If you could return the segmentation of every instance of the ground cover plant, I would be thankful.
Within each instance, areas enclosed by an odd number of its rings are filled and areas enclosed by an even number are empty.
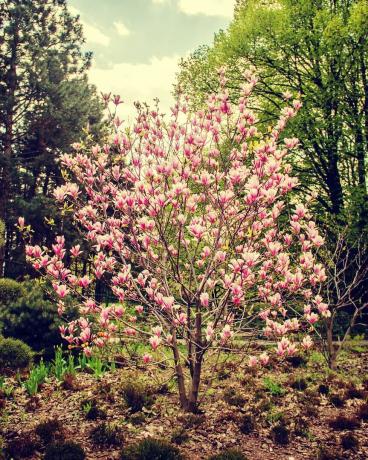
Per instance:
[[[161,452],[156,445],[142,444],[143,439],[166,440],[161,451],[177,453],[184,459],[205,460],[217,455],[221,458],[241,453],[245,458],[255,460],[293,457],[297,460],[321,458],[342,458],[346,460],[365,460],[368,452],[366,433],[368,425],[367,399],[354,398],[349,389],[353,383],[358,389],[367,390],[368,350],[366,346],[361,355],[351,354],[337,360],[337,370],[331,374],[326,365],[309,358],[301,372],[285,361],[268,368],[253,368],[250,374],[248,364],[239,356],[232,362],[228,362],[228,353],[221,354],[220,359],[222,366],[233,370],[227,379],[213,378],[210,367],[204,368],[203,375],[204,383],[212,378],[212,387],[208,389],[199,414],[189,414],[178,407],[174,378],[169,368],[152,370],[149,366],[131,363],[122,368],[108,371],[98,378],[85,367],[76,369],[75,382],[78,390],[64,388],[50,365],[48,376],[34,395],[30,395],[20,379],[14,374],[3,378],[2,388],[13,387],[10,395],[0,392],[1,409],[0,426],[3,449],[16,457],[16,452],[23,452],[21,458],[39,459],[58,446],[71,442],[78,445],[78,452],[82,449],[87,460],[105,456],[118,459],[132,452]],[[139,390],[151,400],[149,407],[144,405],[135,413],[126,402],[122,390],[122,382],[133,382],[139,374]],[[265,382],[269,379],[285,389],[285,393],[265,391]],[[302,374],[309,386],[303,390],[289,384],[299,379]],[[338,395],[344,402],[344,407],[335,407],[331,395]],[[319,388],[327,378],[330,390],[328,395],[321,393]],[[164,382],[169,386],[166,392],[161,391]],[[230,399],[228,388],[233,388]]]

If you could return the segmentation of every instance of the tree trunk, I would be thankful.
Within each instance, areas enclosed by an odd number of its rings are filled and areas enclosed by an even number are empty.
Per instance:
[[[333,340],[333,320],[329,319],[326,324],[327,334],[327,347],[328,361],[328,365],[331,370],[335,370],[336,369],[336,365],[337,351],[334,345]]]
[[[178,385],[180,404],[183,409],[188,410],[189,403],[186,392],[185,384],[185,380],[183,370],[181,363],[179,354],[176,334],[176,330],[173,328],[171,332],[173,337],[172,342],[172,348],[174,357],[175,369],[176,376]]]
[[[15,26],[13,39],[11,45],[11,51],[9,61],[9,69],[5,77],[6,87],[6,99],[4,119],[4,137],[3,162],[0,186],[0,219],[3,220],[6,228],[7,225],[8,204],[10,193],[9,189],[11,184],[10,176],[11,172],[11,165],[13,150],[13,138],[15,99],[15,94],[17,86],[17,56],[19,37],[17,25]],[[0,276],[3,276],[5,267],[5,252],[7,235],[5,230],[4,236],[5,244],[0,249]]]
[[[202,320],[200,310],[198,306],[196,308],[195,329],[194,362],[191,389],[189,397],[189,403],[188,410],[191,412],[196,412],[198,409],[198,399],[200,383],[201,379],[201,375],[203,356],[202,331]]]

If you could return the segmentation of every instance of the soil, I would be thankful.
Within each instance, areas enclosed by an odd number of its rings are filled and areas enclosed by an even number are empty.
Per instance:
[[[360,406],[366,403],[368,392],[368,353],[352,354],[340,363],[338,373],[327,372],[320,362],[309,363],[306,367],[294,368],[288,363],[279,364],[276,371],[243,369],[230,362],[223,366],[220,377],[206,394],[200,407],[201,413],[196,415],[188,414],[179,409],[175,384],[161,385],[167,375],[163,370],[161,375],[153,374],[148,370],[138,371],[128,367],[104,374],[99,380],[90,374],[78,373],[68,383],[68,388],[51,376],[36,396],[30,398],[22,386],[18,386],[11,397],[5,397],[0,420],[0,430],[5,446],[19,438],[36,439],[36,449],[28,459],[42,459],[45,445],[35,433],[35,428],[41,422],[56,418],[62,423],[63,429],[59,436],[80,444],[85,450],[87,460],[107,459],[118,459],[122,448],[146,437],[158,438],[176,442],[184,458],[192,460],[207,459],[212,455],[229,448],[237,448],[250,460],[300,460],[324,458],[354,460],[368,460],[368,422],[359,419],[357,428],[350,430],[337,430],[330,427],[330,421],[339,416],[356,417]],[[145,386],[145,392],[152,394],[154,402],[133,415],[123,398],[122,390],[126,382],[138,380]],[[122,445],[102,446],[92,442],[91,431],[102,422],[119,426],[122,434]],[[272,434],[273,427],[282,425],[286,427],[289,439],[287,444],[281,446]],[[347,433],[353,433],[358,441],[358,446],[352,450],[342,449],[341,438]],[[98,420],[87,420],[85,407],[86,401],[94,401],[100,411]],[[249,433],[245,434],[240,430],[245,416],[251,420]],[[331,402],[338,395],[344,407],[335,407]],[[331,457],[321,457],[321,447],[330,452]],[[358,390],[354,395],[350,388]]]

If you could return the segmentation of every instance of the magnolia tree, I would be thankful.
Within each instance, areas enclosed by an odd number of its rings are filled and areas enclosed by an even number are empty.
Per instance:
[[[262,333],[275,343],[275,353],[282,357],[292,355],[300,348],[309,349],[313,340],[307,334],[320,315],[328,316],[327,306],[318,294],[320,284],[325,278],[324,268],[315,260],[314,250],[324,243],[305,205],[293,202],[291,194],[297,183],[286,160],[289,152],[297,147],[299,140],[279,138],[288,120],[295,116],[301,104],[285,95],[286,104],[276,125],[265,133],[258,132],[256,117],[249,107],[250,96],[258,78],[250,71],[245,74],[245,82],[237,103],[229,102],[225,73],[220,71],[221,92],[210,97],[204,110],[188,114],[185,98],[177,103],[169,120],[156,111],[138,105],[136,122],[131,129],[123,129],[119,117],[112,116],[114,131],[109,144],[87,148],[74,144],[75,153],[63,156],[61,161],[70,179],[55,191],[56,201],[73,212],[74,218],[91,248],[92,273],[88,276],[76,276],[64,262],[71,257],[77,261],[81,255],[80,246],[70,247],[60,235],[51,249],[28,245],[26,249],[28,259],[51,280],[57,295],[60,315],[64,310],[64,299],[70,293],[80,296],[80,318],[61,328],[62,336],[73,346],[81,346],[86,354],[91,354],[94,348],[114,343],[123,344],[134,340],[147,344],[141,360],[145,363],[156,363],[169,355],[175,372],[182,407],[193,412],[197,407],[203,365],[215,363],[214,353],[218,355],[224,350],[243,351],[251,335]],[[94,280],[106,280],[118,302],[107,307],[96,302],[93,295]],[[268,365],[269,354],[247,356],[250,366]],[[121,100],[106,94],[104,103],[118,105]]]

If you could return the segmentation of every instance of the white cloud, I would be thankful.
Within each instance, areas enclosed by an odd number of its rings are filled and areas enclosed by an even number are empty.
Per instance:
[[[113,24],[117,32],[120,36],[126,36],[130,35],[131,32],[130,31],[125,24],[120,21],[116,21],[118,22],[114,22]]]
[[[108,46],[110,42],[110,38],[93,25],[82,20],[81,22],[83,26],[83,31],[86,38],[87,43],[92,43],[99,44],[104,46]]]
[[[186,14],[191,15],[196,15],[201,14],[209,16],[220,16],[232,18],[233,14],[235,0],[179,0],[178,4],[179,10]]]
[[[119,108],[119,116],[126,120],[131,119],[135,114],[134,101],[146,102],[152,104],[155,98],[160,99],[160,111],[168,113],[173,103],[173,99],[171,94],[175,80],[175,75],[178,69],[179,56],[159,58],[153,56],[148,63],[141,64],[123,63],[114,64],[112,68],[106,69],[97,68],[93,66],[90,71],[90,81],[97,86],[98,90],[107,93],[119,94],[124,102]]]
[[[108,46],[110,42],[110,38],[94,25],[86,21],[81,17],[80,22],[83,27],[83,33],[86,39],[87,43],[100,44],[98,45]],[[71,14],[76,15],[82,16],[80,11],[76,8],[72,6],[69,6],[69,10]]]

